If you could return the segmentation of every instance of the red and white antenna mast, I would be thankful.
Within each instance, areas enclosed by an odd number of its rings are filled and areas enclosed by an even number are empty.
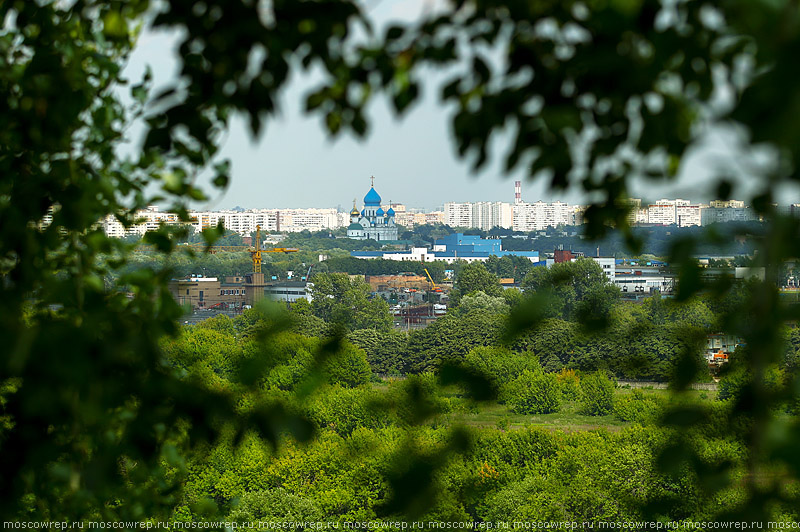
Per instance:
[[[522,203],[521,194],[521,181],[515,181],[515,204],[520,204]]]

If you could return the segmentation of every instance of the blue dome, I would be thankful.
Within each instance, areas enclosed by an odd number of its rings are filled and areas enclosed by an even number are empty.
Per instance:
[[[361,214],[362,217],[366,216],[366,212],[365,209],[362,209]]]
[[[364,202],[365,206],[379,206],[381,202],[381,198],[377,192],[375,191],[374,187],[371,187],[370,191],[366,194],[364,198]]]
[[[376,216],[380,217],[384,216],[385,213],[380,206],[376,212]]]
[[[395,215],[395,211],[390,207],[386,213],[388,217],[394,217]]]

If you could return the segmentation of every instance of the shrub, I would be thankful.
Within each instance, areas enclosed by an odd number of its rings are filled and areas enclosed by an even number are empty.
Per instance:
[[[513,381],[507,385],[504,395],[513,412],[524,414],[543,414],[557,412],[561,404],[561,388],[555,375],[525,370]]]
[[[469,366],[485,375],[494,385],[498,387],[515,379],[524,371],[540,372],[541,368],[538,358],[531,352],[518,353],[502,347],[487,346],[475,347],[466,355],[465,360]]]
[[[753,374],[740,365],[735,365],[727,369],[719,383],[717,399],[722,401],[730,399],[737,401],[741,399],[743,393],[747,393],[747,389],[753,385]],[[762,384],[766,389],[777,389],[781,384],[784,378],[780,369],[771,366],[764,374]],[[731,364],[738,364],[734,362]]]
[[[348,342],[343,342],[338,351],[325,361],[324,368],[328,377],[328,381],[332,384],[340,384],[346,387],[356,387],[368,383],[371,375],[371,369],[367,361],[365,352],[358,348]]]
[[[646,394],[639,390],[633,390],[632,393],[616,398],[613,405],[614,415],[621,421],[649,424],[655,422],[660,414],[662,409],[662,401],[657,397],[651,394]]]
[[[276,488],[269,490],[246,493],[242,495],[237,505],[228,516],[226,520],[240,524],[251,523],[255,521],[318,521],[324,516],[315,501],[292,494],[281,488]]]
[[[378,410],[375,405],[379,398],[377,394],[366,387],[350,388],[333,385],[322,389],[308,405],[308,416],[320,429],[329,428],[341,435],[348,435],[358,427],[379,428],[386,426],[388,420],[384,413]]]
[[[614,384],[603,372],[597,372],[582,378],[580,383],[582,407],[582,413],[595,416],[610,414],[613,410],[614,390]]]
[[[417,424],[429,417],[451,412],[454,408],[450,398],[443,396],[441,388],[437,384],[436,376],[432,373],[426,372],[416,375],[410,375],[405,380],[392,382],[385,398],[395,406],[399,424]]]
[[[559,384],[561,388],[563,399],[569,401],[579,400],[580,396],[580,379],[573,369],[568,370],[563,368],[557,376]]]

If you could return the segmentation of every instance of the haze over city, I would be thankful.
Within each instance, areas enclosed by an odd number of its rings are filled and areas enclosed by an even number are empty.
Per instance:
[[[527,180],[524,170],[504,175],[502,169],[504,146],[509,143],[511,129],[493,139],[493,158],[481,172],[473,175],[468,161],[458,160],[449,125],[452,110],[439,103],[438,89],[448,77],[446,73],[426,71],[421,100],[402,120],[395,117],[383,96],[369,106],[368,118],[370,126],[366,140],[358,140],[346,134],[335,140],[326,135],[318,118],[306,116],[302,111],[305,97],[321,80],[313,68],[310,73],[294,78],[279,100],[279,115],[266,121],[264,134],[254,141],[244,120],[234,117],[220,156],[232,159],[232,180],[228,189],[222,193],[207,186],[211,201],[197,208],[222,209],[336,207],[348,211],[354,197],[360,198],[369,185],[370,175],[386,201],[402,203],[414,208],[438,209],[448,201],[513,201],[513,180],[522,179],[524,201],[586,203],[586,196],[577,186],[561,194],[548,190],[548,179]],[[653,201],[663,197],[683,197],[699,203],[715,199],[715,192],[709,184],[721,165],[730,176],[746,184],[747,156],[739,152],[740,135],[732,131],[709,132],[703,149],[688,153],[678,179],[672,183],[635,181],[631,196]],[[148,64],[152,68],[156,87],[162,86],[176,75],[176,34],[144,32],[126,70],[132,81],[139,78]],[[369,13],[378,28],[393,20],[412,20],[426,10],[436,9],[437,1],[386,1],[370,6]],[[736,197],[747,197],[752,190],[743,185],[733,192]],[[132,141],[139,142],[135,129],[131,134]]]

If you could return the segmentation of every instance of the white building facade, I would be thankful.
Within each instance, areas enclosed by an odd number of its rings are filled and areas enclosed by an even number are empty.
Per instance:
[[[580,220],[582,211],[579,206],[574,206],[558,201],[551,203],[545,203],[541,201],[533,203],[518,203],[513,206],[513,230],[522,232],[541,231],[551,227],[576,225]]]

